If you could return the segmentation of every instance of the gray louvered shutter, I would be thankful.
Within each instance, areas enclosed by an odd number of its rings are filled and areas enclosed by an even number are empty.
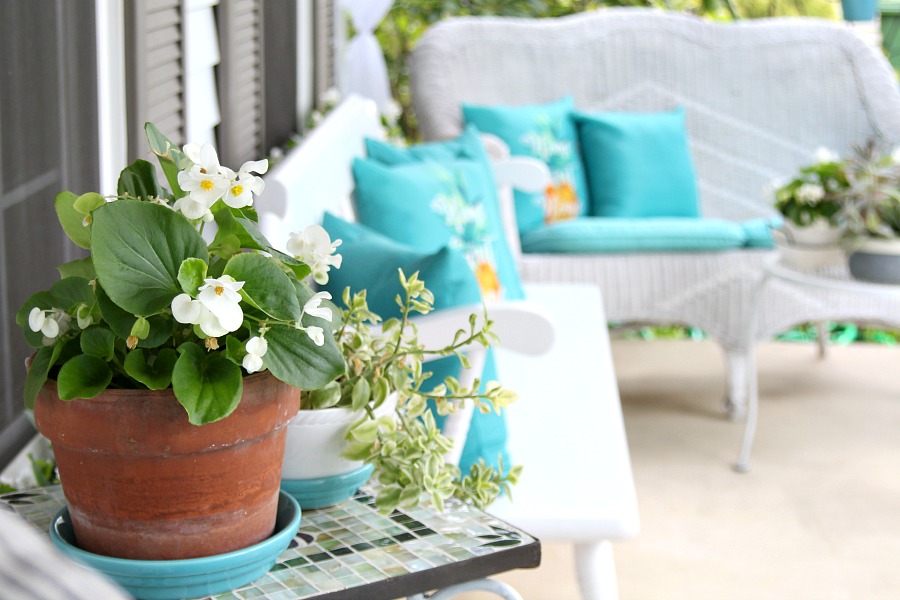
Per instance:
[[[264,98],[263,40],[262,29],[263,18],[261,0],[221,0],[217,8],[217,19],[221,58],[217,74],[221,121],[217,129],[219,157],[222,164],[238,168],[245,160],[255,160],[263,156],[262,139],[265,127],[263,114]]]
[[[339,15],[336,0],[315,0],[315,48],[314,65],[315,75],[314,102],[319,108],[321,99],[327,90],[337,87],[337,75],[339,54],[337,40],[337,28]]]
[[[0,274],[0,470],[35,432],[23,414],[24,360],[31,352],[15,322],[15,312],[31,294],[49,288],[59,277],[54,267],[81,255],[59,227],[53,205],[54,195],[67,188],[78,194],[99,188],[98,157],[97,82],[95,40],[95,2],[59,0],[41,2],[4,2],[4,17],[0,23],[0,56],[4,56],[4,76],[0,88]]]
[[[144,128],[144,122],[152,122],[177,145],[185,143],[184,82],[184,37],[183,30],[184,0],[128,0],[125,4],[126,36],[126,82],[128,142],[129,161],[139,158],[149,158]]]

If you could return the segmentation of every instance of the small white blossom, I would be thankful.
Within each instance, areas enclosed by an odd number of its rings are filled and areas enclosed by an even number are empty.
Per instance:
[[[321,103],[328,105],[338,104],[341,100],[341,94],[340,90],[334,87],[331,87],[324,92],[321,98]]]
[[[29,326],[32,331],[43,333],[43,345],[49,345],[53,343],[56,338],[66,333],[70,329],[71,316],[65,312],[58,309],[43,310],[35,306],[29,313]]]
[[[815,157],[818,163],[832,163],[839,162],[840,158],[838,154],[826,147],[820,145],[815,151]]]
[[[332,320],[332,312],[330,308],[320,306],[323,299],[328,299],[329,301],[332,297],[330,293],[326,291],[327,292],[318,292],[306,302],[303,308],[303,314],[307,314],[311,316],[321,318],[331,322]]]
[[[227,205],[233,208],[240,208],[252,205],[254,194],[258,196],[263,193],[265,185],[264,180],[258,176],[268,171],[268,160],[248,161],[243,164],[237,173],[224,167],[220,169],[229,182],[229,189],[222,198]]]
[[[242,365],[248,373],[253,373],[261,370],[263,364],[262,357],[267,353],[267,343],[265,339],[257,336],[248,340],[245,346],[247,353],[242,362]]]
[[[382,109],[382,114],[389,123],[396,123],[400,117],[402,112],[402,108],[399,103],[392,99],[386,102]]]
[[[334,254],[336,249],[340,246],[341,240],[332,241],[325,229],[318,225],[310,225],[304,231],[291,233],[290,238],[286,246],[288,252],[309,266],[315,281],[320,284],[325,284],[328,280],[328,272],[332,266],[338,270],[342,262],[342,255]]]
[[[215,149],[211,144],[205,144],[201,146],[194,144],[187,144],[184,148],[185,154],[193,164],[188,168],[178,173],[178,182],[181,188],[188,193],[192,202],[182,202],[181,198],[174,207],[184,213],[186,217],[193,219],[202,218],[213,204],[226,193],[230,186],[228,179],[222,172]]]
[[[239,293],[245,282],[238,282],[226,274],[219,278],[206,278],[204,285],[200,287],[197,299],[208,312],[201,311],[199,324],[204,333],[212,337],[217,337],[236,330],[240,327],[243,321],[243,312],[240,306],[241,297]]]
[[[316,326],[305,327],[305,330],[310,339],[318,346],[324,346],[324,332],[323,328]]]
[[[821,185],[814,183],[805,183],[796,189],[795,194],[799,202],[814,206],[824,197],[824,190]]]
[[[184,292],[175,297],[171,305],[173,316],[179,323],[188,324],[198,324],[202,308],[202,304]]]

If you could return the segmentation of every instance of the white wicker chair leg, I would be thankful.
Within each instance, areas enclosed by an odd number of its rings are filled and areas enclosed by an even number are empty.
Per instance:
[[[575,544],[575,557],[577,574],[583,600],[616,600],[619,596],[611,541],[605,540],[604,541]]]
[[[818,357],[823,359],[826,355],[829,332],[826,321],[818,321],[816,325]]]
[[[728,388],[728,395],[726,399],[726,412],[731,420],[742,420],[746,414],[747,402],[749,355],[749,350],[725,350]]]

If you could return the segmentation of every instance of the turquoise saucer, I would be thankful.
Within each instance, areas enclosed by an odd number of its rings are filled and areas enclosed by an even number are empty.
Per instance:
[[[288,546],[299,529],[301,514],[300,507],[291,496],[282,492],[279,496],[275,528],[275,533],[267,539],[250,547],[224,554],[192,559],[150,561],[113,558],[78,549],[67,506],[60,510],[51,523],[49,531],[52,542],[68,556],[107,575],[134,596],[146,600],[172,600],[205,596],[229,591],[247,584],[261,577],[271,569],[278,557]]]
[[[333,505],[352,497],[359,488],[368,481],[374,469],[373,465],[365,465],[357,469],[343,474],[321,478],[307,479],[281,479],[281,490],[289,494],[298,501],[304,509],[320,508]]]

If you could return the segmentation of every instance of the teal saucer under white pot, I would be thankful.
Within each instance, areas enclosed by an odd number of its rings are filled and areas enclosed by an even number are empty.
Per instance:
[[[366,465],[344,474],[318,478],[302,479],[281,479],[281,490],[289,494],[299,502],[304,509],[320,508],[333,505],[352,497],[359,488],[368,481],[374,469],[373,465]]]
[[[198,597],[221,593],[243,586],[261,577],[271,569],[280,554],[287,548],[299,529],[301,514],[300,505],[288,494],[280,492],[278,502],[275,531],[271,537],[253,546],[223,554],[193,559],[151,561],[113,558],[78,549],[67,506],[61,509],[51,523],[49,531],[52,542],[68,556],[107,575],[135,597],[146,600],[169,600]]]

